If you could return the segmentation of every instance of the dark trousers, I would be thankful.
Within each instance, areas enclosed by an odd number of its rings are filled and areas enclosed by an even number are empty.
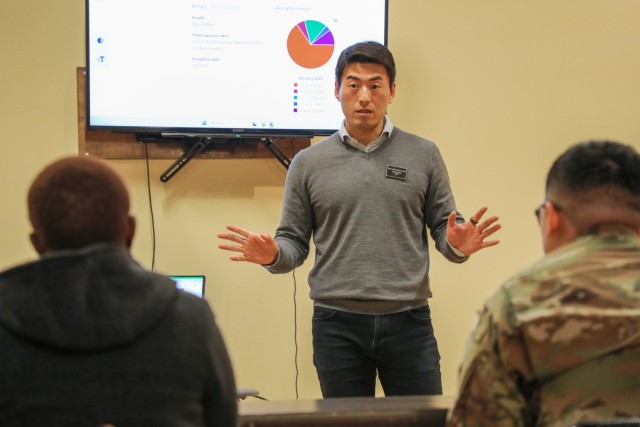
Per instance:
[[[399,395],[437,395],[442,394],[440,366],[440,357],[432,325],[429,306],[425,306],[420,308],[387,315],[367,315],[351,313],[319,307],[314,308],[312,327],[314,353],[313,358],[320,382],[323,397],[363,397],[375,395],[376,374],[378,376],[386,396]]]

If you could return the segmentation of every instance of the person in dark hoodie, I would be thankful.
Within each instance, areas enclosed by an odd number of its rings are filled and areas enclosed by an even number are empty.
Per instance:
[[[67,157],[50,164],[34,180],[28,194],[29,218],[33,227],[31,241],[41,258],[0,273],[0,426],[96,426],[108,424],[118,427],[206,426],[235,427],[237,422],[237,403],[234,376],[228,353],[210,307],[205,300],[178,290],[171,279],[147,270],[134,261],[129,252],[135,229],[134,217],[130,216],[128,191],[120,177],[102,161],[86,157]]]

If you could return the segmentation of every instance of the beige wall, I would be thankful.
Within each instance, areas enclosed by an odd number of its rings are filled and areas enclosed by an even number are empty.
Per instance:
[[[543,178],[552,159],[573,142],[589,138],[612,138],[640,147],[640,89],[638,79],[640,72],[640,3],[636,0],[457,0],[390,0],[390,45],[398,65],[398,93],[390,112],[395,125],[436,141],[445,156],[459,208],[467,217],[484,204],[502,218],[501,245],[473,256],[465,265],[452,265],[434,252],[431,278],[434,297],[431,303],[442,356],[444,392],[455,394],[456,370],[474,314],[488,294],[510,275],[542,255],[533,210],[543,197]],[[269,399],[295,398],[293,275],[272,276],[257,266],[231,262],[217,247],[216,235],[228,222],[256,231],[273,232],[279,219],[285,171],[276,160],[194,160],[166,185],[158,180],[171,161],[151,161],[151,188],[155,218],[157,271],[171,273],[203,273],[209,277],[208,295],[230,348],[239,386],[257,388]],[[28,244],[24,196],[33,175],[46,163],[59,156],[77,153],[75,68],[84,65],[84,4],[83,0],[25,2],[0,0],[0,118],[3,153],[0,180],[3,203],[0,227],[0,269],[35,258]],[[133,210],[140,224],[132,253],[144,266],[151,267],[152,237],[144,160],[111,161],[125,177],[132,193]],[[310,261],[296,272],[299,387],[300,398],[318,398],[320,394],[311,360],[310,327],[311,308],[306,281]]]

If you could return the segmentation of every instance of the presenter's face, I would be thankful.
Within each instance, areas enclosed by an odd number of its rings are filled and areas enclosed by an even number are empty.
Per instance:
[[[390,84],[390,80],[384,65],[372,63],[353,63],[346,66],[342,76],[340,84],[336,82],[335,89],[336,98],[340,101],[343,112],[345,116],[346,128],[350,135],[361,143],[367,145],[378,137],[382,131],[384,120],[388,105],[392,102],[395,95],[395,83]]]

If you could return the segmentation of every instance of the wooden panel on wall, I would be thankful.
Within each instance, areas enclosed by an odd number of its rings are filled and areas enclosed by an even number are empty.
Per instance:
[[[107,159],[145,159],[145,145],[137,141],[133,133],[118,133],[103,131],[88,131],[86,125],[86,71],[84,67],[78,67],[76,71],[77,77],[77,105],[79,154],[88,154]],[[209,144],[206,149],[197,154],[194,158],[228,159],[253,158],[275,158],[263,143],[241,140],[228,142],[223,144],[215,143]],[[178,159],[185,151],[185,145],[181,142],[152,142],[147,144],[148,157],[152,159]],[[272,142],[290,159],[300,150],[310,145],[310,138],[272,138]]]

